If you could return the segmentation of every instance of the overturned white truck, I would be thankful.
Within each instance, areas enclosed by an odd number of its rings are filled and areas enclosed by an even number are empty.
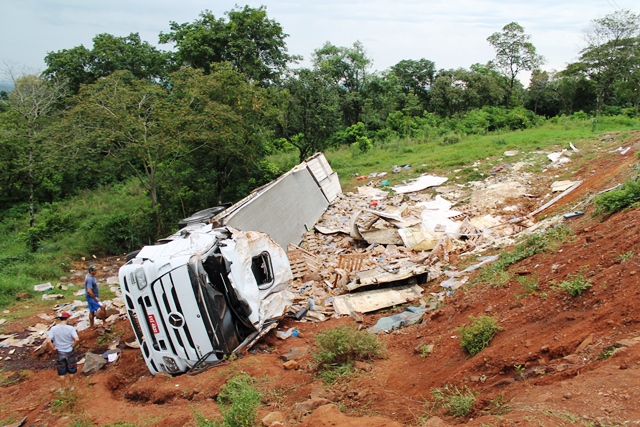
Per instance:
[[[337,177],[321,154],[317,154],[271,183],[255,191],[251,195],[212,218],[196,215],[192,221],[183,221],[180,231],[162,240],[156,245],[145,246],[120,269],[119,279],[129,318],[149,370],[154,374],[161,372],[177,374],[218,362],[226,356],[245,350],[277,324],[291,303],[293,295],[287,289],[293,278],[288,258],[282,247],[290,243],[299,243],[303,233],[316,222],[333,199],[341,192]]]

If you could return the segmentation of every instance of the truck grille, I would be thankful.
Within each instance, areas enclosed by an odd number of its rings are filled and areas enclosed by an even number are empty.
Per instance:
[[[166,274],[155,281],[151,285],[155,304],[159,314],[158,325],[167,337],[172,351],[178,356],[188,360],[197,360],[202,356],[195,344],[186,322],[179,328],[175,328],[167,324],[166,320],[171,313],[178,313],[185,318],[185,314],[182,309],[180,302],[180,297],[173,281],[172,273]],[[163,339],[159,344],[166,347]],[[191,292],[190,288],[187,292]]]

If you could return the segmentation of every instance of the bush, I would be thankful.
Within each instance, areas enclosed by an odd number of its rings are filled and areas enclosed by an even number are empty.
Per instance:
[[[255,420],[257,416],[257,409],[261,402],[262,395],[254,388],[254,379],[244,372],[230,379],[222,388],[217,398],[223,417],[223,421],[207,419],[202,413],[194,410],[194,416],[197,427],[251,427],[255,425]]]
[[[438,145],[444,146],[448,145],[452,145],[457,143],[460,142],[460,138],[458,136],[454,135],[447,135],[449,136],[445,136],[441,142],[438,142]]]
[[[477,319],[470,315],[471,324],[470,326],[462,325],[457,328],[457,331],[460,337],[460,346],[473,356],[481,351],[488,346],[490,342],[498,331],[502,330],[503,328],[497,325],[497,317],[485,316],[481,316]]]
[[[564,281],[557,285],[557,288],[567,292],[574,297],[581,295],[587,289],[593,285],[589,280],[584,278],[582,274],[578,273],[570,280]]]
[[[631,180],[624,183],[620,189],[611,191],[600,195],[594,199],[594,204],[596,207],[594,214],[596,215],[605,214],[612,214],[622,210],[628,207],[633,207],[637,205],[640,200],[640,183]]]
[[[356,361],[371,360],[382,356],[384,352],[382,345],[376,336],[363,331],[359,331],[355,327],[349,326],[342,326],[334,329],[321,332],[316,336],[316,342],[317,346],[313,354],[313,359],[316,363],[319,371],[328,373],[323,377],[327,382],[331,382],[340,376],[347,375],[352,371],[352,363]]]
[[[445,387],[433,389],[431,393],[434,399],[433,406],[442,408],[446,410],[447,414],[457,417],[462,417],[468,414],[473,407],[475,400],[475,393],[466,386],[464,386],[459,390],[456,386],[448,385],[443,386]]]

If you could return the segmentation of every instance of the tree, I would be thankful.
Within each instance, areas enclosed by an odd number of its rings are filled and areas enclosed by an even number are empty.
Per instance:
[[[298,57],[288,55],[285,40],[287,36],[278,22],[267,18],[266,7],[253,8],[246,6],[242,9],[237,7],[225,13],[229,20],[222,18],[217,19],[210,11],[206,10],[200,14],[200,18],[191,23],[179,24],[171,21],[171,32],[160,34],[159,41],[164,44],[171,43],[177,48],[176,57],[179,64],[201,69],[207,74],[211,72],[211,63],[230,62],[237,71],[246,75],[247,79],[266,85],[277,81],[290,62],[297,61]]]
[[[580,66],[587,77],[593,81],[596,87],[596,115],[600,114],[602,107],[611,93],[614,84],[637,79],[640,74],[640,16],[628,10],[620,10],[609,14],[602,18],[593,20],[590,28],[585,35],[587,46],[581,51],[580,60]]]
[[[471,70],[460,69],[440,70],[437,74],[430,92],[431,100],[431,108],[437,113],[444,116],[451,117],[474,108],[497,105],[504,97],[504,93],[495,77],[489,72],[483,72],[479,69]]]
[[[105,33],[93,37],[93,46],[90,50],[81,45],[73,48],[48,53],[45,58],[47,66],[44,75],[68,81],[70,91],[74,94],[78,93],[81,85],[94,83],[98,79],[109,75],[116,71],[129,71],[135,78],[153,81],[165,79],[175,67],[171,60],[171,54],[160,50],[141,40],[138,33],[133,33],[125,37],[118,37]]]
[[[297,71],[295,76],[290,77],[283,86],[290,94],[289,104],[285,111],[285,122],[283,131],[284,135],[299,151],[299,158],[301,162],[315,152],[324,150],[328,145],[331,135],[338,129],[340,122],[340,101],[337,89],[326,82],[318,72],[306,69],[302,69]]]
[[[422,104],[424,109],[428,108],[429,100],[429,89],[433,83],[436,71],[434,62],[423,58],[417,61],[413,60],[402,60],[395,65],[391,67],[392,72],[397,76],[399,83],[405,93],[413,92],[418,97]]]
[[[27,157],[26,168],[26,174],[29,190],[30,228],[35,226],[35,201],[36,171],[39,161],[39,155],[44,151],[43,146],[46,142],[42,137],[42,133],[49,121],[58,111],[59,102],[66,96],[66,85],[57,79],[45,79],[33,74],[24,72],[20,73],[8,66],[7,73],[14,88],[9,92],[6,100],[0,100],[9,111],[13,112],[16,120],[15,125],[8,136],[22,140],[27,148],[25,153]]]
[[[342,102],[343,116],[346,125],[350,126],[360,121],[364,100],[364,93],[367,82],[367,69],[372,65],[372,60],[367,57],[363,44],[357,40],[351,48],[347,47],[337,47],[327,42],[320,48],[315,50],[312,56],[314,69],[324,76],[333,86],[339,90]]]
[[[497,32],[488,37],[487,41],[492,45],[496,52],[496,56],[494,64],[497,69],[507,77],[508,81],[506,103],[506,107],[509,108],[511,102],[511,98],[514,93],[514,87],[517,76],[521,71],[532,71],[540,67],[544,62],[544,58],[536,53],[536,47],[530,42],[531,36],[524,33],[524,28],[514,21],[503,27],[502,32]]]

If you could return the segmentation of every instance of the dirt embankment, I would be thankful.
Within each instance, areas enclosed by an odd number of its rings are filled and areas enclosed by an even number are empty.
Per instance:
[[[370,365],[353,379],[326,387],[314,378],[309,355],[298,359],[299,368],[286,370],[280,357],[294,347],[313,349],[315,333],[356,321],[349,317],[318,323],[285,320],[279,329],[296,326],[301,336],[280,341],[269,334],[245,357],[194,376],[149,375],[138,350],[123,347],[121,358],[93,376],[79,376],[75,410],[67,414],[55,411],[57,380],[51,356],[18,351],[7,359],[9,349],[0,349],[5,361],[0,400],[4,420],[18,420],[27,417],[27,425],[67,426],[77,419],[96,426],[125,421],[147,426],[194,426],[193,410],[212,418],[219,415],[215,400],[220,388],[230,376],[243,371],[260,380],[265,402],[259,411],[260,418],[280,410],[287,426],[413,426],[432,425],[509,426],[640,425],[640,324],[640,208],[596,220],[588,213],[566,222],[574,233],[556,251],[537,254],[509,267],[511,279],[501,287],[479,284],[456,291],[440,309],[428,313],[422,322],[379,337],[387,347],[387,357]],[[625,164],[616,156],[602,156],[583,166],[577,175],[586,184],[557,206],[573,206],[586,196],[625,180],[634,157]],[[480,315],[497,316],[502,329],[487,348],[472,358],[460,348],[457,327]],[[472,411],[459,419],[432,405],[432,390],[447,385],[470,389],[477,395]],[[102,352],[108,344],[93,331],[82,331],[82,351]],[[579,277],[592,285],[579,296],[572,296],[558,288],[558,284]],[[113,329],[122,332],[121,343],[133,337],[127,322],[121,319]],[[373,326],[380,317],[395,313],[389,310],[364,317],[362,327]],[[430,282],[426,293],[439,291],[438,284]],[[419,349],[433,344],[433,351],[427,355]]]

